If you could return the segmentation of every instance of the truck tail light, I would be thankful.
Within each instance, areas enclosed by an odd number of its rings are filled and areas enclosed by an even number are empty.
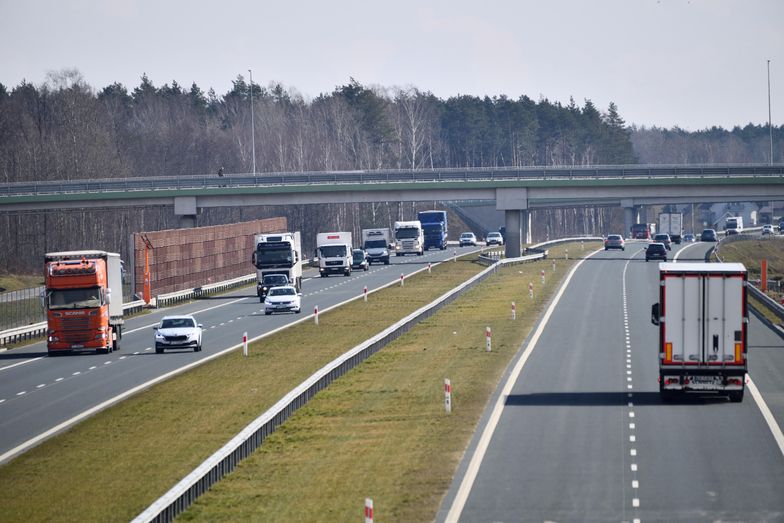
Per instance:
[[[670,342],[666,342],[665,345],[665,361],[672,361],[672,343]]]

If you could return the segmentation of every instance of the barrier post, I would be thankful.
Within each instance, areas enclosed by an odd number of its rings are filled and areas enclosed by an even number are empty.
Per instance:
[[[365,523],[373,523],[373,502],[372,498],[366,498],[365,500],[364,515],[364,519]]]
[[[554,258],[552,261],[552,271],[555,272],[556,270],[556,263]]]
[[[314,321],[317,326],[319,324],[318,313],[318,308],[317,304],[314,308]]]
[[[430,275],[431,271],[431,264],[429,261],[428,266],[428,272]]]
[[[368,289],[365,285],[363,289],[364,301],[367,302],[368,298]]]
[[[540,272],[541,280],[541,282],[544,286],[545,282],[545,271],[543,268]]]
[[[512,320],[516,320],[516,304],[513,300],[511,306],[512,316]]]
[[[451,400],[452,388],[450,379],[444,379],[444,391],[445,411],[447,414],[451,413]]]
[[[404,285],[404,275],[405,274],[401,273],[400,278],[400,286],[403,287]]]
[[[487,325],[485,334],[486,338],[486,352],[491,352],[491,338],[492,340],[491,328]]]
[[[456,248],[454,251],[453,249],[453,262],[456,262],[457,254]]]
[[[248,341],[247,332],[244,332],[243,337],[243,354],[246,358],[248,355]]]
[[[529,291],[529,298],[533,299],[533,284],[534,283],[530,282],[528,287]]]
[[[568,248],[566,248],[565,251],[565,259],[569,260],[569,255]]]

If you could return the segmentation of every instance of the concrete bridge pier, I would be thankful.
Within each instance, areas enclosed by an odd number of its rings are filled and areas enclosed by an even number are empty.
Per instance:
[[[625,229],[623,235],[624,239],[631,237],[631,229],[632,225],[638,222],[639,210],[639,206],[635,206],[632,200],[621,200],[621,206],[624,210],[624,225]]]
[[[505,257],[518,257],[522,255],[522,244],[531,243],[531,217],[528,209],[527,188],[498,188],[496,192],[496,209],[504,211],[506,232],[505,251]]]
[[[186,197],[174,197],[174,210],[175,214],[179,219],[179,228],[195,228],[197,224],[198,209],[196,205],[196,196],[188,196]]]

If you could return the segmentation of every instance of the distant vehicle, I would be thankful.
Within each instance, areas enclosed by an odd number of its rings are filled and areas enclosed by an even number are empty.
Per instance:
[[[772,225],[764,225],[762,229],[762,235],[769,235],[774,233],[774,229]]]
[[[659,301],[651,306],[651,322],[659,327],[658,353],[659,369],[659,389],[662,400],[669,400],[674,395],[689,391],[726,393],[732,402],[743,401],[747,365],[748,315],[747,302],[747,270],[741,263],[665,263],[659,265]]]
[[[651,243],[646,247],[645,252],[645,258],[646,262],[655,259],[661,260],[667,262],[667,252],[665,245],[662,243]]]
[[[668,234],[672,242],[676,244],[681,244],[682,228],[682,213],[660,213],[659,217],[657,233],[662,234]]]
[[[363,249],[352,249],[352,260],[351,265],[352,269],[359,269],[367,271],[369,267],[369,263],[368,259],[367,254]]]
[[[654,242],[658,242],[664,244],[667,250],[671,250],[671,240],[669,235],[664,233],[659,233],[655,235],[654,234],[653,240]]]
[[[395,248],[395,255],[398,256],[409,254],[424,255],[424,235],[421,222],[417,221],[396,221],[394,224]]]
[[[486,245],[504,245],[504,239],[500,232],[488,232],[486,239]]]
[[[743,229],[743,218],[738,216],[739,217],[727,217],[725,220],[725,231],[732,229],[736,229],[740,233]]]
[[[192,315],[179,315],[177,316],[166,316],[162,318],[161,323],[153,328],[155,332],[155,349],[158,354],[163,353],[165,349],[179,349],[192,348],[194,352],[198,352],[202,350],[202,343],[203,325],[198,323]]]
[[[254,237],[255,248],[252,254],[251,261],[256,270],[257,278],[257,295],[262,303],[265,296],[262,292],[263,280],[267,275],[273,274],[284,275],[290,284],[294,285],[297,289],[301,289],[303,260],[301,254],[301,236],[299,231],[270,234],[259,234]]]
[[[445,250],[447,246],[448,230],[447,212],[442,210],[433,210],[431,211],[422,211],[418,213],[418,219],[423,229],[424,237],[424,250],[428,250],[432,247],[442,250]]]
[[[783,221],[781,222],[780,222],[778,227],[779,229],[779,234],[784,234],[784,221]]]
[[[471,232],[465,232],[460,235],[459,241],[459,246],[461,247],[470,245],[471,246],[477,246],[477,241],[476,236]]]
[[[633,239],[642,239],[649,240],[655,232],[655,224],[642,223],[632,224],[630,237]]]
[[[688,233],[684,235],[683,240],[686,242],[695,242],[696,240],[696,238],[694,234]]]
[[[274,287],[270,289],[265,301],[265,306],[264,310],[266,316],[276,312],[293,312],[299,314],[301,311],[301,293],[298,293],[295,287],[288,285],[286,286]]]
[[[714,229],[704,229],[700,236],[700,241],[707,242],[717,242],[718,240],[716,232]]]
[[[262,304],[268,292],[271,287],[286,285],[290,283],[287,276],[283,274],[266,274],[262,279],[258,293]]]
[[[321,277],[327,277],[333,273],[342,274],[349,277],[351,273],[351,262],[352,236],[351,232],[329,232],[329,233],[317,233],[317,252],[319,263],[319,271]]]
[[[390,250],[394,250],[394,246],[390,243],[391,239],[391,234],[389,228],[362,229],[362,248],[366,251],[369,265],[374,262],[383,263],[388,266],[390,262]]]
[[[739,230],[734,228],[730,228],[725,230],[725,236],[736,235],[740,234],[739,233]]]
[[[608,235],[604,242],[604,250],[615,249],[625,250],[625,242],[622,236],[616,234]]]
[[[501,235],[504,240],[505,243],[506,235],[506,227],[504,226],[500,226],[498,231]]]

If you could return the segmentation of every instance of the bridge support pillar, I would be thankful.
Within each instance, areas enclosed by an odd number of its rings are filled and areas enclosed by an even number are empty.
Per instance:
[[[519,257],[522,253],[522,244],[531,242],[531,218],[528,209],[527,188],[498,188],[496,192],[496,209],[504,211],[506,235],[505,246],[505,257]]]
[[[639,206],[635,206],[631,200],[621,200],[621,205],[624,210],[624,226],[625,228],[623,236],[625,238],[631,238],[631,228],[634,223],[637,223],[638,213]]]
[[[179,219],[179,228],[196,228],[198,211],[196,203],[196,197],[192,196],[188,196],[186,197],[174,197],[174,211]]]

